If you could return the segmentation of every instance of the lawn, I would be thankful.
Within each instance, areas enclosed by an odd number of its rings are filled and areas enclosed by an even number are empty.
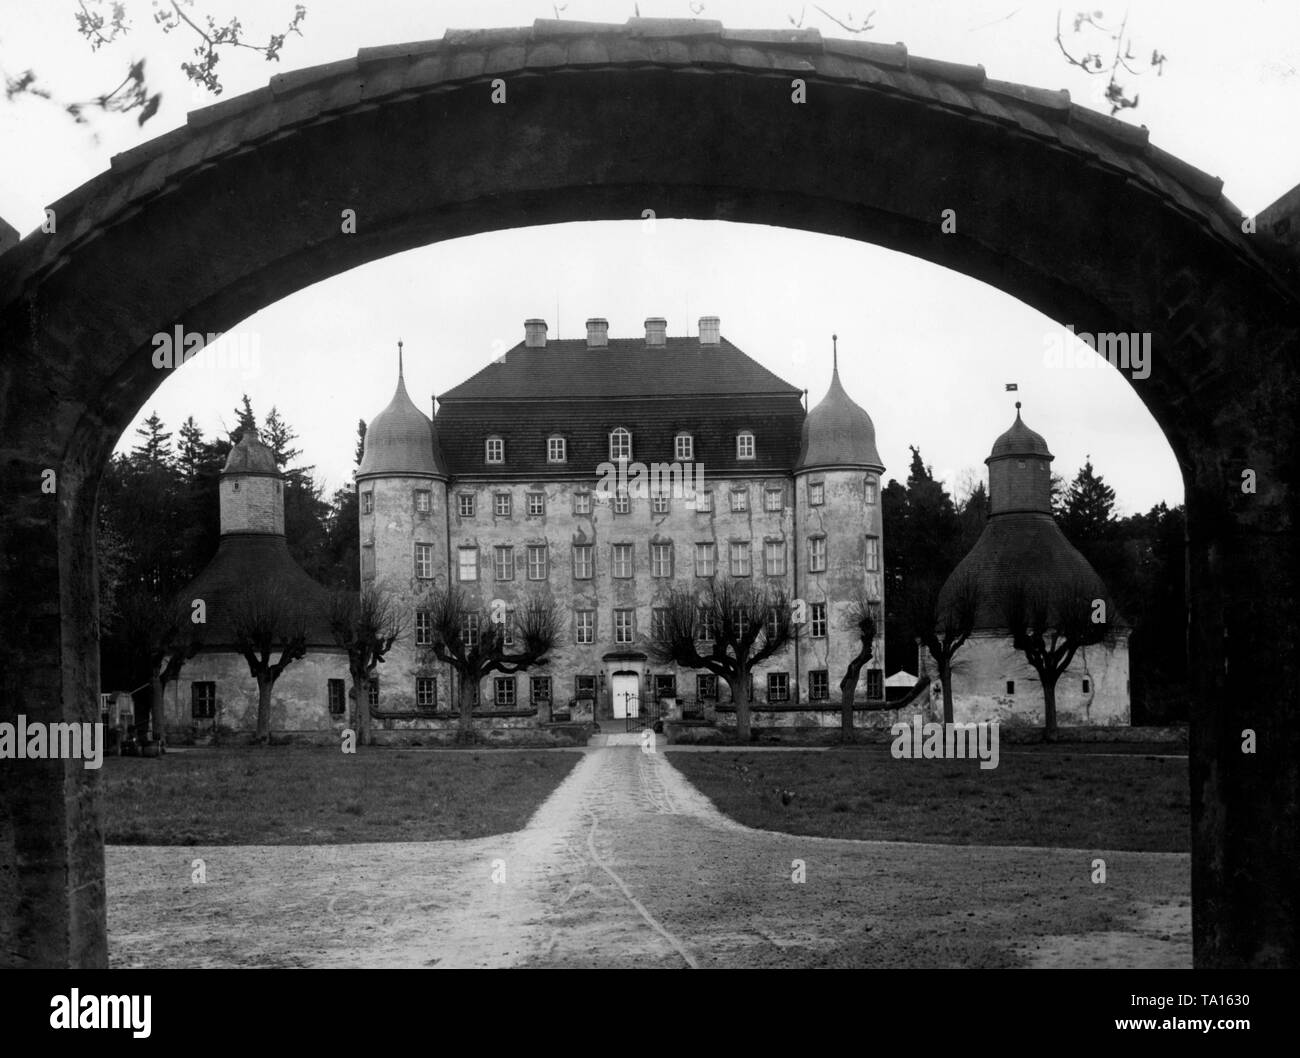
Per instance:
[[[726,815],[748,826],[800,835],[958,844],[1018,845],[1142,851],[1189,852],[1189,789],[1186,759],[1162,759],[1151,755],[1105,756],[1075,749],[1003,747],[998,768],[981,770],[973,760],[894,760],[885,747],[833,749],[823,753],[670,752],[668,759]],[[781,791],[794,793],[788,805],[782,802]]]
[[[128,845],[291,845],[443,840],[481,837],[518,830],[582,757],[579,753],[555,751],[484,751],[426,752],[376,747],[348,755],[324,746],[175,750],[158,759],[106,757],[102,772],[106,843]]]

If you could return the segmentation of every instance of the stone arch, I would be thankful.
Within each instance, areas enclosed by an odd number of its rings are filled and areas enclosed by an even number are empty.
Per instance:
[[[925,258],[992,284],[1078,331],[1152,333],[1152,375],[1133,385],[1168,437],[1186,481],[1193,605],[1190,632],[1197,688],[1192,710],[1193,898],[1198,965],[1298,963],[1296,815],[1300,807],[1294,600],[1298,319],[1293,265],[1243,225],[1216,181],[1148,143],[1146,132],[1071,105],[1068,95],[989,80],[982,69],[911,57],[903,47],[824,39],[815,30],[725,31],[718,22],[634,19],[621,26],[543,21],[521,30],[449,31],[441,40],[360,50],[355,58],[274,77],[267,87],[189,114],[187,125],[113,158],[111,169],[53,204],[58,229],[14,242],[12,228],[0,230],[0,477],[6,502],[0,514],[0,719],[92,720],[97,686],[93,521],[98,480],[117,438],[163,377],[151,360],[154,333],[226,331],[253,312],[311,283],[388,254],[459,235],[559,221],[672,217],[758,222],[852,237]],[[106,958],[102,842],[94,777],[73,761],[0,766],[0,959],[30,965],[102,965]],[[1240,729],[1256,729],[1259,754],[1240,755]],[[1257,492],[1241,492],[1242,470],[1255,470]],[[792,79],[805,81],[806,103],[792,104]],[[56,493],[40,491],[44,470],[56,470]]]

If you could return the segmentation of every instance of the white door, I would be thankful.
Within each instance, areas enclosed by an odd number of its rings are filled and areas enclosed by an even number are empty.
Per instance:
[[[634,673],[615,673],[612,677],[613,715],[615,719],[639,716],[639,711],[638,699],[640,678]]]

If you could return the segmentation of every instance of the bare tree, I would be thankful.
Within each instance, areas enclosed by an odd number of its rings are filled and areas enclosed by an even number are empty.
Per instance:
[[[748,580],[712,580],[707,587],[697,593],[680,587],[671,590],[659,618],[652,625],[647,645],[648,651],[656,661],[693,669],[704,669],[723,679],[728,685],[737,714],[737,739],[749,742],[752,693],[750,674],[756,665],[783,650],[795,636],[788,599],[782,590],[761,590]]]
[[[273,580],[248,587],[234,599],[231,618],[235,648],[244,658],[258,686],[257,741],[263,745],[270,742],[271,697],[274,684],[290,664],[306,655],[306,634],[304,617],[291,592],[283,583]],[[272,656],[278,648],[280,658],[272,662]]]
[[[906,589],[905,615],[910,632],[927,650],[934,661],[939,674],[943,698],[944,723],[952,723],[954,718],[952,675],[954,657],[973,632],[981,599],[979,584],[974,575],[967,571],[957,577],[948,593],[943,593],[943,582],[931,577],[915,579]]]
[[[855,632],[859,644],[858,651],[848,664],[844,675],[840,682],[841,700],[841,740],[847,742],[852,740],[853,719],[853,705],[861,670],[872,656],[880,619],[880,601],[869,596],[864,588],[860,587],[846,614],[846,627]]]
[[[166,684],[177,679],[185,664],[202,646],[201,626],[192,624],[190,611],[184,600],[166,600],[141,587],[136,587],[125,594],[119,602],[115,633],[131,655],[148,671],[151,689],[150,722],[152,737],[160,741],[165,741],[164,692]]]
[[[390,594],[372,584],[364,587],[360,593],[342,589],[331,596],[329,623],[335,642],[347,652],[354,697],[352,724],[362,745],[372,745],[371,718],[368,697],[368,684],[377,666],[383,662],[396,641],[404,635],[404,624],[401,611]]]
[[[1056,688],[1059,678],[1069,667],[1078,649],[1107,640],[1111,636],[1113,625],[1110,600],[1101,596],[1083,578],[1076,578],[1050,587],[1031,585],[1022,578],[1013,583],[1007,598],[1005,620],[1015,648],[1022,652],[1039,677],[1043,690],[1045,709],[1045,732],[1050,739],[1057,731]]]
[[[459,715],[459,741],[468,742],[473,740],[474,692],[483,678],[493,672],[509,675],[548,664],[548,656],[560,641],[560,614],[553,600],[539,595],[529,596],[520,607],[494,615],[472,604],[462,589],[454,588],[433,592],[429,605],[432,640],[429,652],[438,660],[450,665],[457,674],[457,696]]]

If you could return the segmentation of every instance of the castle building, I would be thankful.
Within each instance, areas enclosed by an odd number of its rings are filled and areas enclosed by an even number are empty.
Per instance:
[[[289,664],[272,687],[271,729],[274,734],[320,734],[341,730],[348,718],[349,671],[346,653],[335,644],[329,627],[329,594],[293,560],[285,539],[284,483],[271,449],[260,441],[256,428],[249,427],[230,452],[219,480],[220,538],[216,555],[179,596],[187,609],[203,617],[196,627],[203,645],[196,655],[186,662],[178,679],[168,684],[163,702],[168,739],[180,742],[203,740],[216,730],[255,732],[259,689],[244,657],[235,647],[234,621],[251,587],[276,584],[300,617],[306,633],[307,655]]]
[[[1053,518],[1051,500],[1051,453],[1044,438],[1024,424],[1018,401],[1015,423],[996,440],[986,461],[989,479],[989,518],[979,540],[946,581],[939,598],[939,613],[955,608],[960,591],[972,591],[976,606],[974,631],[955,655],[951,664],[954,722],[999,721],[1037,726],[1044,724],[1044,696],[1039,676],[1012,642],[1007,623],[1012,592],[1021,592],[1044,603],[1050,627],[1056,627],[1062,605],[1110,600],[1104,584],[1085,557],[1069,542]],[[1112,613],[1105,615],[1112,632],[1103,642],[1079,647],[1054,689],[1059,725],[1113,725],[1130,723],[1128,628]],[[921,674],[933,676],[932,708],[942,717],[937,670],[926,649],[920,648]]]
[[[545,320],[526,320],[523,340],[422,412],[408,395],[400,363],[396,393],[367,429],[358,484],[362,582],[391,592],[411,629],[380,668],[372,712],[381,728],[449,725],[457,703],[452,671],[432,657],[429,600],[439,590],[462,588],[473,608],[515,608],[534,592],[554,601],[563,617],[561,640],[546,665],[510,676],[491,675],[476,689],[480,724],[524,727],[545,723],[558,713],[617,720],[651,699],[726,706],[727,686],[711,674],[653,662],[645,645],[656,612],[673,588],[698,589],[712,578],[746,578],[807,604],[798,640],[754,671],[754,702],[775,712],[805,709],[814,722],[838,723],[838,683],[859,645],[845,615],[860,594],[883,602],[880,464],[871,418],[846,395],[835,368],[826,398],[806,414],[800,392],[721,337],[718,317],[703,317],[696,337],[668,337],[664,318],[647,319],[644,336],[611,339],[605,319],[588,319],[585,339],[548,340]],[[883,620],[858,696],[883,699]]]

